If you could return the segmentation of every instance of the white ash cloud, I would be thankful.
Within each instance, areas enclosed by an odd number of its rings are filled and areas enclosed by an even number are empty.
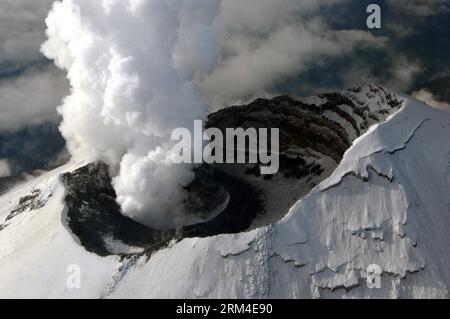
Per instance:
[[[146,225],[156,228],[170,228],[189,222],[184,214],[185,188],[194,177],[190,166],[175,165],[171,160],[171,148],[170,133],[177,127],[192,128],[195,119],[205,119],[206,107],[194,82],[204,77],[216,64],[219,54],[216,20],[220,10],[220,0],[64,0],[56,3],[46,19],[48,40],[42,47],[42,52],[67,72],[72,91],[58,111],[64,118],[60,129],[67,141],[70,152],[76,159],[103,158],[117,169],[113,182],[123,213]]]

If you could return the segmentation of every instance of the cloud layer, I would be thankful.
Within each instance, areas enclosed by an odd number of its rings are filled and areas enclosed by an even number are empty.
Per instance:
[[[450,112],[450,103],[445,102],[437,100],[435,97],[429,90],[425,89],[420,90],[412,93],[412,96],[420,100],[425,102],[431,106],[437,108]]]
[[[421,17],[431,16],[445,12],[450,12],[450,4],[448,0],[388,0],[387,3],[396,10],[404,14],[410,14]]]
[[[11,169],[8,161],[6,160],[0,160],[0,178],[2,177],[6,177],[11,175]]]
[[[434,62],[428,55],[417,57],[418,52],[426,53],[427,49],[421,48],[422,38],[413,38],[420,32],[445,32],[447,28],[434,18],[450,12],[450,4],[445,0],[390,0],[382,1],[383,27],[379,32],[369,32],[365,26],[365,1],[339,0],[312,1],[308,0],[221,0],[219,19],[220,24],[219,47],[213,42],[200,43],[191,41],[185,45],[200,46],[202,50],[219,50],[220,64],[209,76],[193,74],[194,82],[199,86],[207,104],[214,110],[227,105],[246,101],[254,97],[288,93],[309,94],[319,90],[339,89],[369,81],[409,93],[419,78]],[[45,39],[45,18],[54,0],[5,0],[0,2],[0,84],[5,88],[0,94],[0,130],[18,130],[29,124],[46,119],[56,118],[56,106],[60,104],[60,97],[68,94],[68,85],[64,85],[65,74],[45,65],[45,60],[38,48]],[[106,8],[116,1],[99,1]],[[36,106],[31,106],[22,99],[34,99]],[[377,52],[377,56],[364,57],[369,50]],[[11,110],[16,110],[10,125],[7,119],[11,114]],[[19,98],[17,93],[26,92],[29,97]],[[13,82],[16,87],[15,91],[5,81]],[[425,28],[432,25],[437,29],[429,31]],[[40,65],[40,78],[35,65]],[[431,47],[430,52],[441,54]]]
[[[17,65],[24,65],[39,59],[42,60],[43,56],[39,54],[39,47],[45,39],[44,28],[45,30],[45,24],[44,20],[54,0],[1,0],[0,5],[0,65],[10,64]]]
[[[45,39],[45,18],[54,0],[2,0],[0,6],[0,131],[17,131],[27,126],[46,121],[53,121],[57,119],[56,108],[63,96],[67,94],[68,88],[64,73],[49,63],[39,51],[40,46]]]
[[[59,121],[56,112],[56,106],[60,104],[63,98],[68,90],[68,86],[64,78],[61,81],[61,73],[51,65],[42,67],[31,68],[18,76],[11,78],[0,80],[0,131],[4,130],[9,131],[16,131],[26,126],[38,124],[49,121]]]
[[[298,76],[308,70],[333,58],[351,56],[354,50],[368,47],[379,48],[385,43],[386,39],[374,36],[367,31],[351,30],[333,30],[320,15],[321,9],[347,2],[343,0],[339,1],[303,1],[285,0],[281,1],[259,0],[245,0],[241,1],[225,0],[222,3],[221,17],[222,26],[221,49],[222,54],[219,66],[201,84],[202,91],[209,104],[218,107],[270,93],[275,86],[287,78]]]

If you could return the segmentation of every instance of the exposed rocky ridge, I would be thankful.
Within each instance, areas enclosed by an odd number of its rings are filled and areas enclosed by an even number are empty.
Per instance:
[[[271,99],[258,99],[248,105],[229,107],[210,115],[208,120],[207,127],[216,127],[221,129],[241,127],[245,129],[250,127],[259,128],[280,128],[280,150],[283,164],[281,168],[286,172],[291,172],[290,162],[292,158],[299,158],[299,164],[306,163],[301,157],[306,155],[309,149],[339,161],[355,139],[365,133],[370,126],[382,122],[390,115],[400,108],[401,102],[396,96],[381,87],[372,85],[364,88],[354,88],[338,93],[326,93],[317,95],[317,97],[303,98],[292,96],[282,96]]]
[[[33,188],[30,193],[24,196],[19,199],[17,204],[9,213],[6,217],[3,223],[0,224],[0,231],[4,229],[9,226],[12,220],[18,216],[26,212],[32,213],[39,210],[44,207],[49,199],[52,195],[51,192],[47,194],[42,194],[42,191],[39,189]]]
[[[367,130],[371,125],[381,122],[400,107],[401,102],[381,87],[371,86],[364,88],[357,88],[339,93],[323,94],[314,98],[300,98],[284,96],[269,100],[259,99],[248,105],[231,107],[210,115],[207,127],[230,128],[280,128],[280,159],[281,169],[279,174],[264,178],[258,174],[258,165],[226,164],[203,165],[195,170],[196,178],[187,188],[186,213],[206,220],[208,214],[222,205],[224,211],[208,222],[166,231],[157,231],[144,226],[122,215],[115,200],[116,196],[105,163],[94,163],[62,176],[62,181],[67,190],[66,198],[68,226],[86,248],[102,256],[120,253],[151,252],[167,244],[172,240],[179,240],[186,237],[202,237],[226,233],[235,233],[276,222],[284,216],[293,203],[331,174],[354,139]]]
[[[248,105],[228,107],[210,115],[206,127],[218,127],[225,134],[225,128],[279,128],[280,136],[280,172],[276,175],[259,176],[259,164],[231,165],[215,165],[223,171],[246,181],[262,191],[266,199],[266,214],[255,221],[255,227],[278,221],[299,198],[305,195],[333,172],[354,140],[366,132],[371,126],[382,122],[401,107],[402,103],[400,99],[380,86],[371,85],[366,87],[354,88],[337,93],[326,93],[311,97],[282,96],[271,99],[258,99]]]

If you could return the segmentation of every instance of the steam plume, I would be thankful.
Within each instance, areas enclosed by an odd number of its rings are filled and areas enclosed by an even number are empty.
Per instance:
[[[65,0],[55,3],[46,20],[48,40],[42,45],[42,52],[49,58],[53,59],[58,67],[66,70],[71,84],[71,93],[58,109],[63,118],[61,129],[73,157],[77,159],[90,159],[103,158],[116,168],[113,184],[117,194],[117,200],[125,214],[153,228],[168,228],[189,222],[183,211],[184,189],[193,179],[192,167],[172,164],[170,134],[177,127],[192,128],[194,119],[205,119],[206,108],[194,82],[208,74],[215,67],[219,54],[215,21],[220,9],[220,0]]]

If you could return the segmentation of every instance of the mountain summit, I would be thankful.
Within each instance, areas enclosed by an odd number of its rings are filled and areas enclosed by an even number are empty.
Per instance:
[[[0,196],[0,297],[89,298],[177,298],[223,298],[341,298],[354,297],[377,298],[449,298],[450,227],[450,114],[433,108],[408,96],[391,93],[381,87],[369,86],[307,98],[284,96],[269,100],[259,99],[248,105],[231,107],[210,115],[208,125],[222,129],[229,127],[280,127],[280,173],[270,178],[259,175],[255,165],[204,165],[196,169],[196,178],[188,188],[187,213],[198,214],[220,208],[220,213],[210,221],[178,229],[157,232],[120,214],[106,164],[100,163],[70,163],[24,184],[19,185]],[[81,286],[75,289],[67,286],[68,270],[74,265],[80,268]],[[373,288],[367,280],[374,266],[380,270],[378,288]]]

